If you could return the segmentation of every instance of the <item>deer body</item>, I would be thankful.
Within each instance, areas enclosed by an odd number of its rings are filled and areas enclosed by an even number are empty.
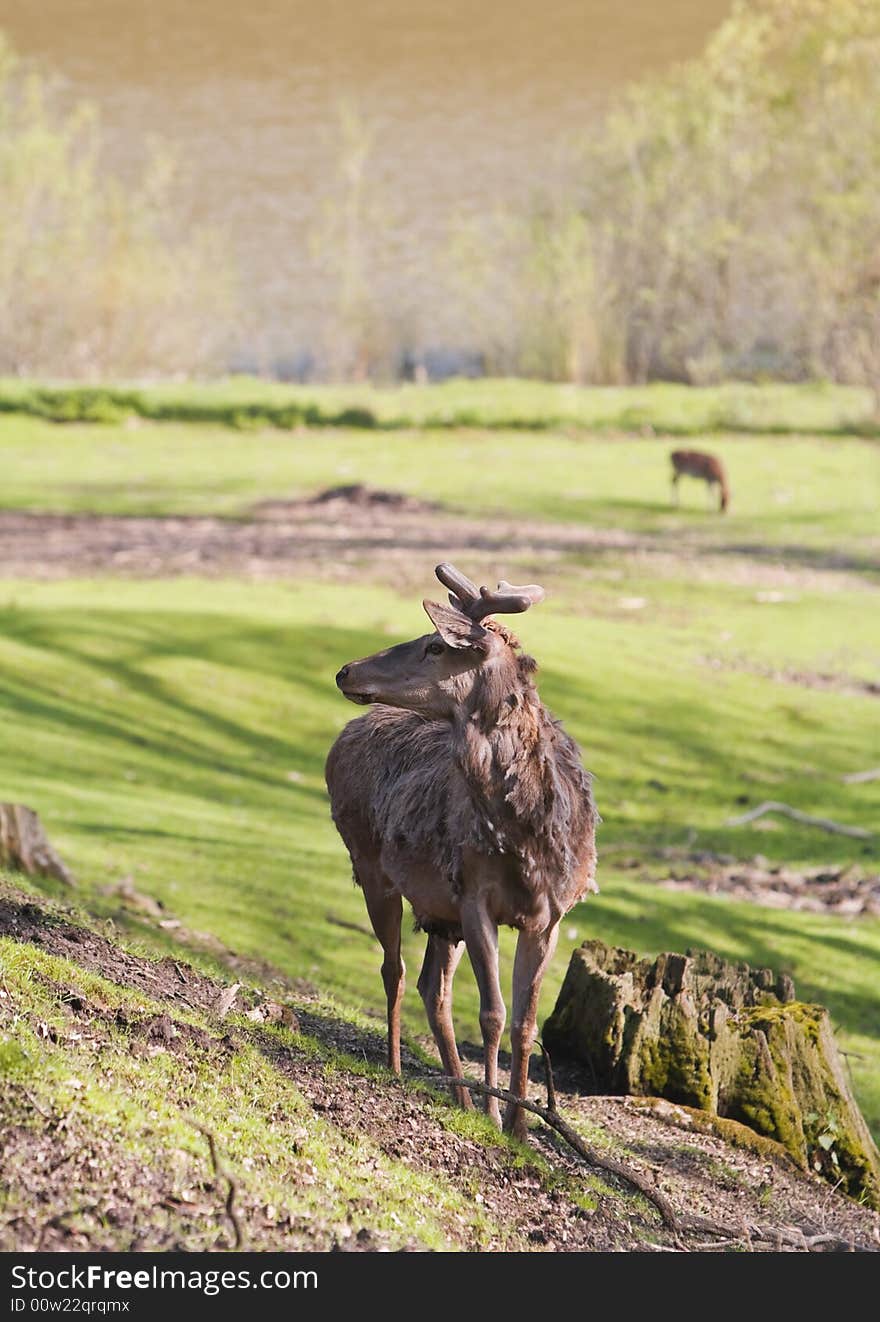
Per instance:
[[[506,924],[520,931],[514,967],[511,1092],[524,1095],[542,977],[555,948],[560,920],[594,886],[596,809],[576,745],[541,703],[532,679],[535,665],[501,624],[484,620],[489,611],[523,610],[544,592],[501,585],[495,595],[478,589],[450,566],[439,566],[437,575],[453,590],[452,607],[423,603],[437,631],[342,668],[336,683],[352,701],[375,704],[366,715],[346,725],[327,757],[327,780],[334,820],[350,853],[384,957],[382,969],[388,1005],[388,1057],[391,1068],[400,1071],[399,1022],[404,973],[399,944],[404,899],[429,938],[418,985],[446,1072],[457,1077],[462,1073],[450,1017],[452,977],[466,947],[479,987],[487,1085],[497,1087],[497,1050],[506,1015],[498,978],[497,929]],[[523,1135],[525,1115],[510,1106],[504,1125]],[[488,1099],[487,1110],[500,1121],[497,1100]],[[458,1100],[468,1106],[470,1094],[457,1089]]]
[[[679,498],[678,483],[682,475],[692,476],[704,480],[709,490],[716,484],[719,489],[719,511],[726,511],[729,503],[730,493],[725,471],[721,461],[716,457],[703,451],[677,450],[670,454],[673,470],[672,481],[673,489],[677,504]]]

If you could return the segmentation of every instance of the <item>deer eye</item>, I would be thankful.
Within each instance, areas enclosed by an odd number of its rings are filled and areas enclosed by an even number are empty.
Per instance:
[[[439,642],[433,642],[427,645],[427,653],[434,655],[442,655],[445,649],[443,644]]]

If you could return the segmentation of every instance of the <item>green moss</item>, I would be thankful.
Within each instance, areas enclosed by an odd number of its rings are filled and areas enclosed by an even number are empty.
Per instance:
[[[803,1029],[810,1042],[818,1045],[822,1023],[827,1020],[828,1010],[823,1006],[800,1002],[790,1002],[782,1004],[768,995],[761,1005],[743,1008],[738,1014],[738,1022],[751,1029],[761,1029],[769,1036],[773,1035],[774,1030],[791,1022],[795,1023]]]
[[[656,1037],[645,1037],[639,1056],[640,1073],[638,1082],[644,1092],[705,1110],[714,1109],[714,1090],[709,1067],[709,1048],[707,1043],[694,1034],[692,1024],[686,1022],[680,1011],[672,1010],[664,1020],[663,1027]]]
[[[21,1079],[31,1071],[32,1059],[23,1048],[20,1042],[7,1038],[0,1038],[0,1079]]]

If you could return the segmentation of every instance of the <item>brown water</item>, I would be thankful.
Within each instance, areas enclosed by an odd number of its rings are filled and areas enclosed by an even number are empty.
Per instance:
[[[338,304],[338,287],[316,255],[328,230],[328,206],[339,216],[340,107],[347,104],[373,142],[369,160],[369,266],[386,308],[406,335],[436,343],[454,333],[454,309],[444,305],[437,272],[451,217],[481,215],[555,185],[577,137],[591,132],[603,97],[625,82],[694,54],[731,6],[725,0],[340,0],[0,0],[0,24],[19,51],[61,75],[65,97],[93,99],[104,111],[112,160],[123,169],[134,166],[152,133],[172,143],[182,166],[181,193],[188,216],[222,222],[229,232],[241,270],[250,324],[247,339],[273,353],[291,353],[314,340]]]

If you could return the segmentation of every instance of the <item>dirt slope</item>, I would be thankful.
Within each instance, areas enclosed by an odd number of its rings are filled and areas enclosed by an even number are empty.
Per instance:
[[[181,959],[146,957],[72,915],[0,880],[0,1250],[231,1248],[239,1237],[252,1249],[415,1249],[599,1251],[880,1250],[880,1218],[794,1168],[769,1145],[739,1146],[695,1127],[695,1118],[679,1108],[583,1094],[584,1081],[558,1065],[559,1110],[592,1146],[645,1176],[682,1212],[725,1222],[729,1234],[677,1233],[665,1226],[656,1208],[624,1182],[585,1163],[542,1125],[534,1130],[529,1150],[509,1143],[449,1106],[432,1082],[438,1074],[414,1043],[405,1060],[406,1085],[382,1070],[383,1035],[355,1017],[349,1020],[303,987],[247,980],[223,1011],[241,971],[213,978]],[[213,1168],[206,1132],[212,1132],[220,1166]],[[279,1019],[278,999],[296,1015]],[[538,1079],[530,1094],[541,1101],[545,1090]],[[477,1052],[466,1048],[475,1077]],[[233,1216],[226,1214],[231,1179]]]

